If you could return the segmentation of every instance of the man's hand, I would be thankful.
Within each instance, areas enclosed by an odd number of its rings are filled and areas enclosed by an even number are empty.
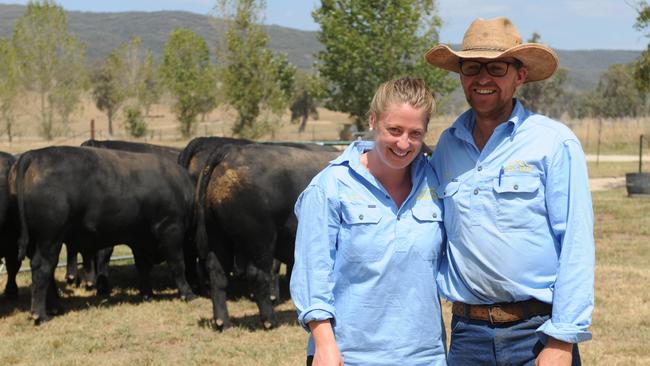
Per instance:
[[[549,337],[546,345],[536,359],[535,366],[571,366],[572,362],[572,354],[573,344],[565,342]]]

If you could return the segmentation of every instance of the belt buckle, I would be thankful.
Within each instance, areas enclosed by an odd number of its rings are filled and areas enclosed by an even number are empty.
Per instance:
[[[492,311],[494,309],[499,309],[502,307],[499,305],[489,305],[488,308],[488,314],[489,320],[492,325],[496,324],[493,318]]]

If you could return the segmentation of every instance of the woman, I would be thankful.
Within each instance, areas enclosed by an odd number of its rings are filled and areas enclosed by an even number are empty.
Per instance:
[[[372,100],[369,115],[369,127],[375,134],[374,141],[356,141],[325,169],[315,177],[298,199],[296,210],[299,222],[296,241],[295,263],[291,280],[291,294],[299,313],[299,322],[310,334],[308,348],[308,365],[313,361],[313,366],[346,365],[431,365],[446,364],[440,306],[435,280],[443,235],[441,205],[434,193],[437,185],[433,172],[420,152],[434,102],[422,79],[402,78],[381,84]]]

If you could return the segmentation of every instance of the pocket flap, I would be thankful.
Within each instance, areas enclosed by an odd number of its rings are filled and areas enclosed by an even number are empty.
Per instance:
[[[425,205],[421,204],[417,205],[411,209],[413,216],[419,221],[425,221],[429,222],[434,221],[442,221],[442,213],[440,209],[437,205],[433,204],[429,204]]]
[[[453,196],[458,191],[460,186],[460,182],[455,181],[451,181],[446,184],[441,184],[436,191],[438,198],[442,199]]]
[[[342,208],[342,217],[344,222],[350,224],[377,224],[381,220],[382,216],[380,210],[377,208],[370,208],[365,206],[359,205],[344,205]]]
[[[493,186],[494,190],[498,193],[513,192],[513,193],[520,192],[524,192],[528,193],[537,191],[541,183],[539,176],[525,175],[512,175],[510,176],[502,176],[500,182],[498,178],[493,179]]]

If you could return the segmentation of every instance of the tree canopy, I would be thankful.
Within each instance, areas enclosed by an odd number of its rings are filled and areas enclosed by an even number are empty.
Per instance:
[[[206,105],[214,105],[216,84],[215,71],[210,62],[209,49],[204,39],[189,29],[177,29],[172,31],[165,46],[163,59],[160,66],[160,75],[164,84],[175,98],[174,109],[177,119],[180,123],[179,130],[184,137],[189,137],[193,131],[197,116],[205,110]]]
[[[85,68],[85,55],[84,46],[73,36],[67,31],[67,21],[64,10],[54,2],[49,0],[42,1],[29,1],[26,11],[19,19],[14,28],[12,41],[16,56],[20,61],[19,76],[21,85],[28,91],[36,92],[40,98],[41,132],[46,139],[51,140],[55,134],[54,115],[58,111],[66,122],[68,112],[79,102],[79,94],[84,86]],[[67,94],[61,97],[61,93]]]
[[[358,129],[363,130],[366,124],[366,114],[372,97],[377,87],[384,81],[401,76],[408,75],[423,78],[433,94],[439,96],[448,93],[456,87],[456,80],[448,78],[448,72],[428,65],[423,56],[428,49],[438,43],[438,29],[441,23],[440,19],[436,14],[436,4],[434,0],[370,0],[366,1],[344,0],[322,0],[320,7],[313,12],[314,19],[321,27],[318,38],[326,49],[318,53],[316,67],[327,83],[326,90],[328,98],[326,105],[330,109],[348,113],[354,120]]]
[[[232,130],[234,135],[249,138],[255,138],[272,129],[273,125],[268,120],[262,121],[257,120],[263,109],[278,115],[286,109],[292,91],[295,67],[289,63],[285,55],[274,55],[268,47],[268,37],[260,27],[261,13],[265,6],[265,1],[247,0],[219,0],[218,10],[221,18],[226,19],[229,25],[225,35],[225,45],[217,46],[220,64],[219,75],[224,100],[235,109],[238,115]]]

